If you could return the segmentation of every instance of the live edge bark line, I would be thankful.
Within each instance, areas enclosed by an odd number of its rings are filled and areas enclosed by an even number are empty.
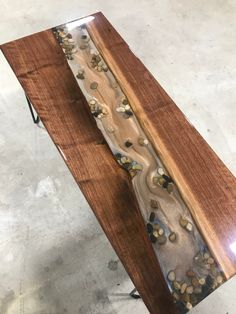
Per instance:
[[[127,173],[117,165],[107,145],[101,145],[102,135],[98,130],[93,118],[89,112],[87,104],[69,67],[63,53],[52,32],[49,30],[2,45],[1,48],[26,93],[63,158],[94,212],[108,238],[118,255],[137,289],[150,312],[154,314],[174,314],[176,311],[170,294],[154,252],[148,237],[144,223],[133,192],[131,183]]]
[[[186,120],[183,114],[137,57],[131,51],[128,46],[100,11],[92,16],[96,17],[86,25],[89,33],[94,42],[106,61],[124,92],[127,96],[140,123],[177,184],[182,195],[189,207],[195,221],[203,235],[212,253],[222,268],[227,279],[236,274],[236,257],[230,247],[236,240],[236,179],[192,125]]]

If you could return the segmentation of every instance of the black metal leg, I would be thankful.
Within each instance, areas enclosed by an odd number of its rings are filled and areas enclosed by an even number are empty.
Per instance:
[[[31,113],[32,118],[34,123],[37,124],[40,122],[40,119],[38,115],[37,115],[35,119],[35,117],[33,109],[30,101],[26,95],[26,99]]]
[[[130,293],[129,295],[133,298],[136,299],[140,299],[141,298],[140,295],[136,294],[137,290],[135,287]]]

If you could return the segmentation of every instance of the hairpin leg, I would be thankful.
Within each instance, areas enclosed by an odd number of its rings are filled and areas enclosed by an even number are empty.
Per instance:
[[[133,298],[136,299],[140,299],[141,298],[140,295],[136,294],[137,290],[135,287],[130,293],[129,295]]]
[[[26,98],[30,111],[32,118],[34,123],[37,124],[40,122],[40,119],[38,115],[35,117],[31,102],[30,101],[26,95]]]

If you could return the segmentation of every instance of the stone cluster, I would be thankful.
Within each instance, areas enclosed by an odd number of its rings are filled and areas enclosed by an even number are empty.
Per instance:
[[[90,110],[94,117],[100,119],[104,117],[106,115],[108,115],[108,110],[104,107],[106,106],[101,105],[97,100],[93,98],[93,99],[90,100],[88,104],[89,104]]]
[[[115,156],[119,164],[130,173],[131,177],[133,177],[139,172],[143,169],[142,165],[138,163],[130,158],[119,153],[118,152]]]

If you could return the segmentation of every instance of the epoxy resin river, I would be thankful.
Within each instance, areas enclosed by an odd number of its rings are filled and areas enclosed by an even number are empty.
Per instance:
[[[55,28],[54,32],[67,58],[70,67],[83,93],[87,100],[92,114],[96,120],[97,124],[117,161],[131,176],[134,190],[147,228],[147,232],[156,254],[169,287],[180,313],[184,313],[189,310],[204,298],[224,281],[224,277],[208,249],[191,216],[190,212],[182,198],[175,183],[169,175],[162,162],[141,128],[139,123],[132,110],[132,105],[123,92],[102,56],[97,49],[91,39],[85,25],[80,25],[72,23]]]

